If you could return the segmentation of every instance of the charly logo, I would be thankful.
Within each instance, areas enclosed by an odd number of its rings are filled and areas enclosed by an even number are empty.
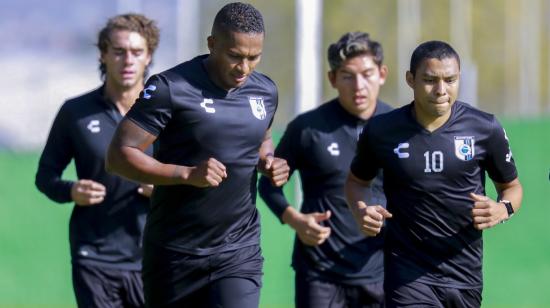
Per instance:
[[[148,87],[143,90],[143,98],[148,100],[149,99],[151,98],[151,94],[147,92],[150,91],[152,92],[156,90],[158,88],[154,85],[149,85]]]
[[[214,103],[212,99],[210,99],[204,98],[200,105],[203,109],[204,108],[207,113],[215,113],[215,108],[207,106],[208,105],[212,105]]]
[[[328,152],[333,156],[338,156],[340,155],[339,146],[336,142],[332,142],[327,148]]]
[[[264,102],[262,97],[249,97],[249,101],[251,109],[253,114],[257,119],[261,120],[265,119],[267,114],[266,113]]]
[[[99,133],[100,131],[100,121],[98,120],[91,120],[87,126],[87,129],[91,131],[93,133]]]
[[[454,138],[455,150],[455,156],[464,161],[468,161],[472,159],[475,155],[475,138],[472,136],[455,136]]]
[[[409,143],[399,143],[397,147],[393,149],[393,151],[396,155],[397,153],[398,158],[402,159],[405,158],[409,158],[410,154],[408,152],[404,152],[404,150],[409,148]]]

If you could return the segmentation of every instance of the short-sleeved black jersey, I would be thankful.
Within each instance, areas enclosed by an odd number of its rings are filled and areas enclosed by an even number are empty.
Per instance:
[[[432,132],[425,130],[413,117],[411,104],[376,118],[369,122],[360,138],[357,154],[350,169],[354,175],[365,180],[372,179],[380,167],[384,172],[384,188],[387,199],[387,208],[394,216],[387,220],[386,246],[386,279],[397,279],[402,282],[416,280],[429,284],[461,288],[476,288],[482,286],[482,232],[474,228],[471,211],[474,203],[468,193],[485,194],[485,171],[495,182],[504,183],[512,181],[518,176],[505,132],[494,116],[476,109],[458,100],[452,107],[450,118],[443,126]]]
[[[344,197],[344,186],[351,161],[355,155],[358,138],[366,122],[350,114],[335,99],[299,116],[289,124],[275,151],[275,156],[286,159],[292,172],[299,170],[303,191],[303,201],[301,212],[306,213],[332,211],[332,218],[320,224],[331,227],[331,235],[322,245],[314,247],[305,245],[296,237],[293,258],[293,266],[296,270],[331,281],[355,285],[383,281],[382,237],[366,238],[355,224]],[[270,208],[280,219],[288,204],[281,188],[272,186],[267,178],[261,177],[259,187],[260,194]],[[366,198],[370,203],[385,205],[386,201],[382,189],[381,175],[375,182]],[[374,115],[382,114],[392,109],[386,104],[379,101]]]
[[[39,162],[36,178],[36,184],[40,191],[56,202],[68,202],[72,200],[70,193],[73,182],[61,179],[63,172],[72,159],[74,159],[78,179],[91,179],[106,186],[106,196],[102,203],[90,206],[75,206],[71,215],[69,232],[70,238],[72,261],[79,264],[98,265],[104,267],[133,270],[141,270],[142,248],[142,238],[145,219],[149,206],[149,200],[137,192],[138,184],[106,172],[104,165],[105,154],[116,128],[122,117],[115,105],[104,97],[104,87],[70,100],[63,104],[55,119]],[[148,148],[147,153],[152,156],[152,149]]]
[[[254,71],[243,86],[227,92],[212,83],[203,64],[205,54],[150,78],[142,94],[127,116],[131,120],[144,129],[157,136],[155,158],[163,163],[194,166],[211,157],[226,165],[228,177],[217,187],[200,188],[190,185],[156,186],[152,199],[152,207],[146,226],[145,240],[157,245],[192,254],[205,255],[238,248],[259,243],[259,217],[255,207],[256,187],[256,168],[259,158],[259,149],[277,108],[277,88],[270,78]]]

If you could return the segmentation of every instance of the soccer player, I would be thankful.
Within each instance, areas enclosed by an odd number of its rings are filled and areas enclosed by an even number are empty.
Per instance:
[[[155,188],[152,197],[152,208],[147,220],[144,238],[143,278],[146,304],[151,307],[258,307],[263,261],[260,248],[260,219],[255,205],[257,169],[267,175],[275,185],[281,185],[288,179],[288,166],[285,161],[274,157],[270,129],[277,105],[277,87],[267,76],[254,71],[261,58],[264,38],[264,23],[260,12],[249,4],[231,3],[224,6],[216,15],[208,42],[209,54],[200,56],[150,78],[141,96],[120,124],[109,149],[107,157],[107,169],[129,178],[154,184]],[[144,155],[143,150],[156,141],[157,145],[154,158]]]
[[[112,17],[98,34],[99,64],[103,85],[95,90],[65,102],[56,116],[40,160],[36,177],[36,187],[52,200],[61,203],[71,201],[75,203],[70,221],[69,231],[72,262],[73,285],[78,307],[140,307],[144,305],[141,276],[142,236],[149,205],[150,185],[140,184],[107,173],[104,168],[105,153],[118,124],[143,89],[144,79],[159,41],[159,31],[155,22],[142,15],[127,14]],[[78,181],[62,180],[62,173],[73,158],[76,168]],[[152,154],[151,148],[146,152]]]
[[[358,224],[366,235],[375,236],[385,227],[385,281],[386,301],[387,307],[480,307],[482,295],[482,231],[507,220],[521,207],[522,189],[505,132],[494,115],[484,112],[456,99],[460,80],[460,59],[455,50],[445,42],[429,41],[419,45],[413,52],[406,80],[414,93],[414,102],[371,120],[363,130],[346,184],[346,197]],[[364,191],[381,168],[384,174],[384,188],[387,199],[387,209],[365,202]],[[485,195],[485,175],[487,171],[499,194],[496,202]]]
[[[381,45],[362,32],[349,32],[328,47],[328,59],[330,66],[328,77],[339,96],[315,109],[299,116],[289,124],[275,152],[276,156],[287,159],[291,174],[298,169],[302,181],[303,201],[300,211],[293,208],[285,197],[281,188],[272,186],[268,178],[261,177],[259,187],[260,195],[278,218],[296,231],[296,237],[293,254],[292,265],[295,271],[295,302],[297,307],[383,307],[383,258],[381,237],[366,238],[355,224],[353,217],[346,204],[344,193],[344,185],[351,161],[355,155],[357,139],[365,124],[371,117],[392,110],[389,106],[378,99],[379,90],[386,80],[387,68],[383,63],[383,51]],[[376,178],[371,190],[361,196],[370,203],[385,206],[386,201],[382,190],[381,176]]]

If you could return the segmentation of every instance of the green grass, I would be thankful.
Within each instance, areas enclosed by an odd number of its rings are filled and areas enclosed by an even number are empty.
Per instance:
[[[76,307],[72,291],[68,239],[68,222],[72,205],[53,203],[35,189],[34,180],[38,157],[37,153],[15,153],[0,152],[0,195],[2,199],[0,206],[0,307],[20,308],[35,307]],[[547,197],[550,187],[548,176],[550,169],[550,120],[504,121],[511,143],[525,193],[522,210],[507,223],[484,232],[485,244],[484,269],[485,287],[483,295],[483,307],[492,308],[535,308],[550,307],[550,293],[547,288],[550,276],[550,204]],[[271,308],[293,307],[294,288],[292,271],[290,265],[293,235],[288,226],[281,224],[258,198],[258,207],[262,216],[262,246],[265,259],[264,278],[260,307]],[[74,171],[70,169],[67,176],[74,177]]]

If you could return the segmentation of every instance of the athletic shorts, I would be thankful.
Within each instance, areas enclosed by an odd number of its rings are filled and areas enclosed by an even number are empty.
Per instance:
[[[410,308],[419,307],[430,307],[445,308],[449,307],[458,308],[478,308],[481,306],[482,294],[482,288],[462,289],[430,285],[415,281],[402,284],[393,284],[387,281],[385,287],[386,297],[386,304],[388,308],[401,307],[406,307]]]
[[[297,272],[295,278],[295,300],[296,308],[338,308],[342,307],[355,308],[379,308],[384,307],[384,297],[383,282],[380,282],[355,286],[331,282],[317,278],[308,277],[304,273]]]
[[[231,251],[202,256],[188,254],[151,246],[144,250],[143,280],[146,305],[151,308],[164,307],[217,307],[254,308],[258,307],[262,275],[263,259],[259,245],[254,245]]]
[[[140,271],[133,271],[113,269],[87,265],[73,264],[72,269],[73,288],[75,293],[76,301],[79,308],[88,307],[144,307],[143,285]]]

